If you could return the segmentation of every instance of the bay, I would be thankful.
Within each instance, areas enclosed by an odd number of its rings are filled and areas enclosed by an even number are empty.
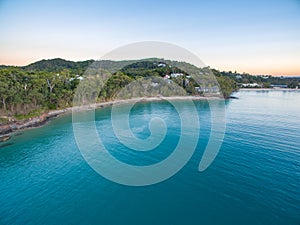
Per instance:
[[[64,115],[39,128],[24,131],[7,142],[0,145],[0,224],[209,224],[225,224],[300,225],[300,109],[300,91],[277,90],[267,91],[244,90],[234,94],[240,99],[226,100],[226,129],[224,141],[217,157],[208,169],[202,172],[198,172],[198,166],[208,141],[211,127],[210,121],[211,115],[207,101],[194,101],[199,113],[201,127],[197,148],[189,162],[176,174],[169,179],[157,184],[141,187],[124,186],[107,180],[94,171],[83,158],[76,144],[73,132],[71,115]],[[150,134],[148,123],[153,115],[163,118],[168,128],[166,138],[157,149],[149,152],[139,152],[133,151],[119,143],[111,127],[110,107],[97,110],[95,115],[97,129],[105,145],[110,149],[112,155],[122,161],[135,165],[151,165],[168,157],[176,146],[180,133],[180,117],[174,108],[166,102],[147,102],[138,104],[131,110],[130,121],[132,132],[138,137],[145,140]],[[184,108],[188,114],[190,108]]]

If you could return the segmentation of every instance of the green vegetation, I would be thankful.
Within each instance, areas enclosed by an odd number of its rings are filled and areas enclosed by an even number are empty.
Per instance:
[[[235,80],[227,76],[223,76],[220,72],[214,69],[212,69],[212,71],[216,77],[221,89],[223,94],[225,97],[229,97],[231,94],[233,90],[238,90],[238,87],[237,82],[233,81]]]
[[[300,87],[299,82],[300,82],[300,78],[298,77],[286,77],[280,76],[262,75],[258,75],[256,76],[245,73],[241,73],[229,71],[230,72],[223,71],[221,72],[220,72],[223,76],[228,77],[235,81],[239,86],[242,86],[242,84],[258,84],[259,87],[265,88],[269,88],[273,86],[280,85],[285,86],[288,88],[293,88]]]
[[[112,75],[104,84],[96,83],[95,86],[84,87],[99,90],[94,97],[99,102],[112,100],[121,89],[134,81],[138,82],[140,78],[151,77],[156,77],[156,80],[149,80],[153,93],[161,93],[154,88],[157,79],[164,80],[169,84],[177,84],[190,95],[211,95],[220,94],[216,81],[208,74],[212,72],[207,68],[200,69],[188,63],[171,61],[160,59],[149,59],[130,61],[114,61],[106,60],[96,62],[92,60],[77,62],[68,61],[61,59],[54,59],[50,60],[43,60],[23,67],[7,66],[0,66],[0,115],[12,116],[18,119],[23,119],[36,116],[47,110],[60,109],[72,106],[73,97],[80,80],[96,78],[101,73],[98,71],[105,71]],[[231,76],[225,75],[216,70],[213,70],[214,75],[216,76],[222,90],[224,97],[229,97],[232,92],[237,89],[236,81]],[[84,76],[84,72],[89,69],[89,77]],[[168,93],[165,89],[162,93]],[[144,92],[141,88],[140,93]],[[196,74],[196,76],[189,76]],[[102,87],[100,91],[99,87]]]
[[[9,119],[8,118],[0,117],[0,123],[4,123],[9,121]]]
[[[0,69],[0,87],[1,105],[1,109],[9,115],[17,115],[21,114],[26,115],[35,110],[42,109],[53,109],[66,107],[70,105],[72,98],[74,89],[77,81],[69,81],[72,76],[69,70],[64,69],[59,73],[40,71],[25,71],[19,68]]]
[[[34,117],[36,117],[42,114],[43,112],[44,111],[40,109],[38,110],[34,110],[27,114],[17,114],[13,116],[18,120],[22,120]]]

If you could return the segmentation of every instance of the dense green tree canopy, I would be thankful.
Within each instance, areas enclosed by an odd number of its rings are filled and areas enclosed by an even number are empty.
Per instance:
[[[205,68],[198,68],[188,63],[172,61],[160,59],[150,59],[126,61],[115,61],[105,60],[96,62],[92,60],[77,62],[68,61],[61,59],[54,59],[50,60],[43,60],[23,67],[7,66],[0,66],[0,111],[1,115],[13,116],[38,114],[44,111],[68,107],[72,106],[72,102],[75,91],[78,86],[79,82],[85,79],[93,79],[100,75],[98,66],[105,71],[109,72],[112,76],[103,84],[95,83],[96,87],[83,85],[82,91],[89,89],[98,89],[101,85],[101,90],[94,96],[96,101],[106,101],[113,100],[119,91],[127,85],[142,78],[149,77],[156,77],[164,80],[168,83],[178,85],[190,95],[198,95],[209,94],[221,91],[225,98],[229,97],[232,92],[238,89],[238,84],[245,83],[258,83],[268,88],[271,84],[285,84],[293,88],[297,87],[299,83],[299,79],[285,79],[269,76],[252,76],[246,73],[241,74],[234,72],[222,72]],[[153,85],[152,89],[154,90],[157,83],[154,78],[150,84]],[[84,72],[88,69],[89,76]],[[214,77],[206,75],[213,73]],[[197,76],[189,76],[197,74]]]

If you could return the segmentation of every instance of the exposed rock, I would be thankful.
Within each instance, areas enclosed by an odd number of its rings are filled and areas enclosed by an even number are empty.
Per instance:
[[[2,142],[6,141],[10,139],[10,136],[8,135],[2,135],[4,136],[0,136],[0,142]]]
[[[5,141],[9,139],[10,137],[8,134],[13,132],[17,130],[20,130],[26,128],[33,127],[37,127],[43,125],[51,118],[58,116],[58,115],[63,113],[67,111],[65,110],[56,110],[58,111],[53,111],[48,113],[44,113],[40,115],[40,116],[22,120],[20,121],[15,121],[11,120],[11,121],[0,124],[0,141]]]

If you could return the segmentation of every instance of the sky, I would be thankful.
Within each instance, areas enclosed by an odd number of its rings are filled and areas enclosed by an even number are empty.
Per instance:
[[[118,1],[112,0],[100,1],[68,1],[0,0],[0,64],[11,65],[25,65],[42,59],[61,58],[75,61],[100,58],[105,54],[118,47],[140,41],[159,41],[166,42],[180,46],[194,53],[207,65],[220,70],[244,72],[255,74],[288,75],[300,75],[300,0],[247,1],[219,0],[190,0],[180,1],[154,0],[150,1],[136,0]]]

